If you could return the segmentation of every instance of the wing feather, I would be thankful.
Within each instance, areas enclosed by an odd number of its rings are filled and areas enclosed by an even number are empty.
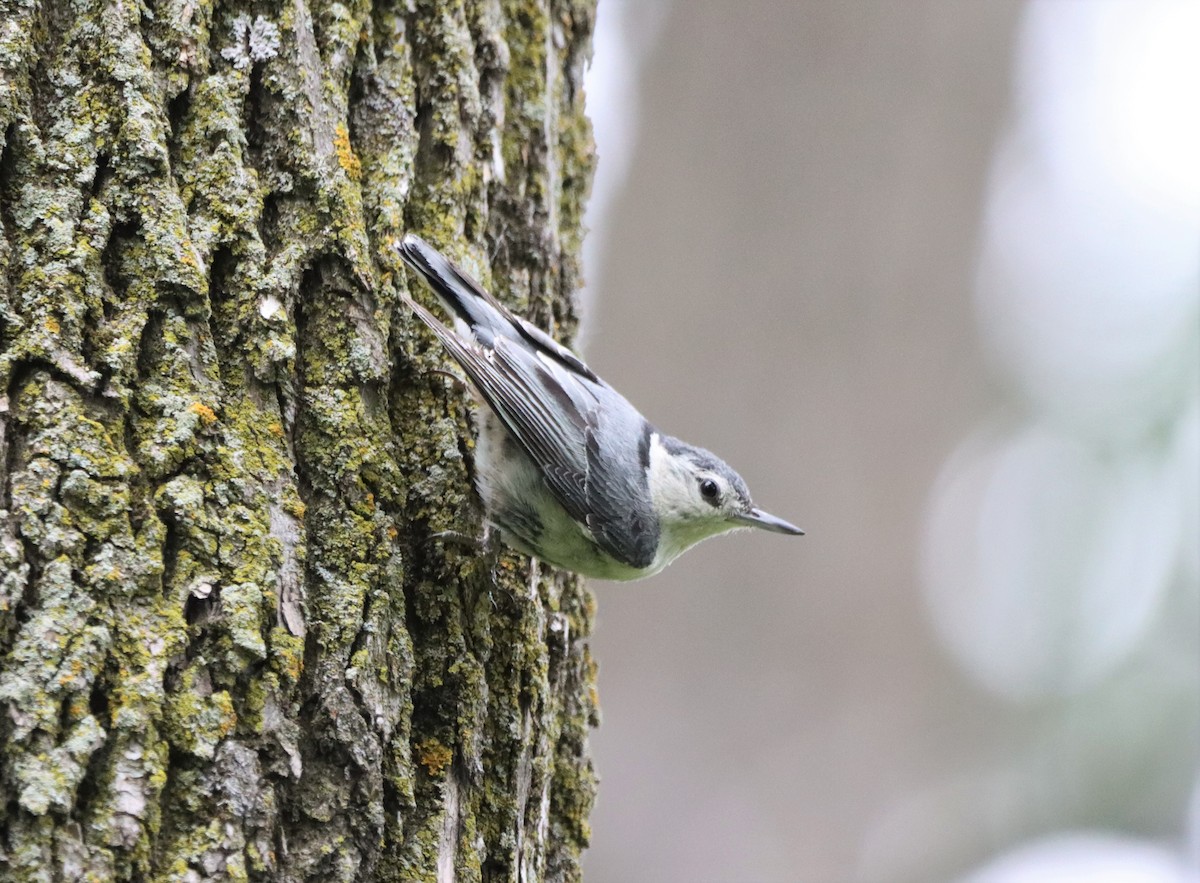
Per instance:
[[[585,433],[587,418],[568,395],[553,414],[544,404],[545,396],[537,388],[556,381],[527,352],[509,345],[505,338],[496,338],[496,347],[489,348],[461,339],[418,304],[412,303],[414,309],[458,363],[511,434],[540,469],[548,485],[569,514],[581,522],[586,520],[587,457]]]
[[[538,357],[544,345],[535,350],[509,338],[496,336],[491,347],[459,337],[420,305],[409,300],[411,306],[462,368],[508,431],[538,467],[547,486],[569,515],[589,530],[598,546],[615,559],[633,567],[646,567],[655,559],[659,529],[640,481],[645,481],[640,462],[625,463],[620,450],[607,449],[602,443],[605,428],[601,396],[614,396],[640,421],[640,415],[601,381],[589,383],[585,375],[555,352],[553,364]],[[619,426],[606,428],[636,434],[642,427]]]

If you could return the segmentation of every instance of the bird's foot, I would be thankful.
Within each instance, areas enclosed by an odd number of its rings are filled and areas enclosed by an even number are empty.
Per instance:
[[[468,382],[461,377],[452,372],[440,369],[431,369],[428,373],[439,375],[447,379],[454,388],[461,392],[471,393],[471,388]]]
[[[439,531],[429,534],[432,539],[447,541],[468,547],[478,552],[493,555],[498,551],[494,536],[494,532],[490,524],[485,524],[481,535],[477,536],[454,530],[447,530]]]

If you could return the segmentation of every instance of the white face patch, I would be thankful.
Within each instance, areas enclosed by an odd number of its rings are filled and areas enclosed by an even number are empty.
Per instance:
[[[671,453],[662,442],[658,434],[653,433],[650,440],[648,483],[654,510],[660,519],[660,541],[659,557],[668,562],[696,543],[709,537],[739,527],[724,516],[720,509],[701,499],[698,487],[698,476],[690,460]]]
[[[672,519],[676,514],[690,509],[690,484],[692,478],[685,464],[679,463],[663,444],[658,433],[652,433],[649,448],[648,488],[653,502],[654,511],[664,520]]]

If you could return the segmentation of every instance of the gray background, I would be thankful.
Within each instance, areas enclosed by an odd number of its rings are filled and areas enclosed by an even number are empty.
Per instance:
[[[705,0],[672,4],[637,79],[639,113],[627,179],[606,208],[601,253],[590,268],[585,352],[590,363],[666,431],[718,452],[745,476],[758,504],[808,530],[806,538],[745,533],[706,542],[647,583],[596,585],[600,613],[593,648],[599,663],[603,724],[593,738],[601,786],[586,869],[590,883],[745,881],[925,881],[948,879],[1041,827],[1111,821],[1113,816],[1029,819],[977,770],[1013,751],[1038,723],[1038,710],[1004,702],[966,680],[933,638],[917,578],[921,526],[931,485],[950,452],[1002,399],[984,365],[971,298],[988,169],[1011,107],[1011,60],[1021,9],[1018,3],[743,3]],[[1131,813],[1144,831],[1163,831],[1186,786]],[[1055,750],[1070,759],[1076,746],[1069,733]]]

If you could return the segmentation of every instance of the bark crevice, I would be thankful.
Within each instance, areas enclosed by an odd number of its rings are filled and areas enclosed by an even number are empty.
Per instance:
[[[15,11],[0,41],[5,91],[0,94],[0,481],[0,876],[6,879],[511,880],[577,880],[594,788],[586,731],[595,719],[591,595],[571,576],[530,570],[528,559],[445,540],[445,531],[479,532],[481,513],[471,485],[470,407],[462,390],[435,377],[445,361],[401,305],[407,278],[390,245],[408,228],[439,242],[479,273],[501,298],[563,335],[573,328],[583,205],[592,159],[579,86],[593,16],[589,3],[483,0],[462,6],[296,2],[268,10],[233,5],[41,3]]]

